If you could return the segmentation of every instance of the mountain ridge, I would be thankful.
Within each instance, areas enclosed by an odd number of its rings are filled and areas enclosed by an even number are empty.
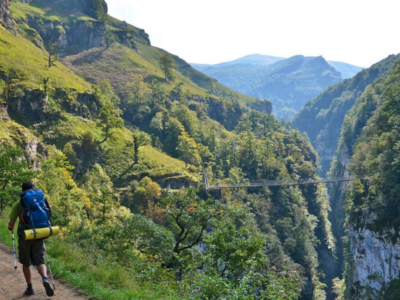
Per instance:
[[[334,84],[340,81],[345,77],[351,77],[362,68],[341,62],[327,61],[321,56],[308,56],[298,55],[286,58],[256,54],[257,55],[249,55],[235,60],[214,65],[200,64],[192,64],[194,67],[208,75],[215,78],[222,83],[236,90],[248,95],[272,101],[274,108],[274,112],[279,118],[283,118],[289,121],[302,107],[306,101],[316,96],[330,85]]]

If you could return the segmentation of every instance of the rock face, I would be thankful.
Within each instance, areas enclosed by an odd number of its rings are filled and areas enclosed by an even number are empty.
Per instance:
[[[70,3],[69,4],[74,11],[77,12],[81,12],[86,14],[92,17],[96,18],[96,6],[95,8],[96,3],[97,3],[103,7],[105,13],[109,12],[108,11],[108,7],[107,3],[103,0],[75,0],[73,1],[69,1]],[[61,3],[65,1],[66,0],[47,0],[48,2],[55,3]],[[32,1],[30,0],[25,0],[21,1],[19,2],[28,3]]]
[[[34,90],[30,91],[25,91],[24,96],[16,99],[11,99],[9,106],[9,113],[17,115],[19,118],[23,118],[25,122],[38,123],[44,121],[45,119],[44,111],[46,110],[48,102],[48,98],[44,91],[38,90]]]
[[[9,107],[9,113],[17,118],[22,119],[22,123],[37,124],[46,121],[50,116],[48,110],[49,101],[48,100],[48,96],[41,90],[24,90],[24,96],[11,100]],[[93,114],[97,114],[101,106],[100,102],[94,95],[90,94],[71,92],[74,96],[70,97],[64,90],[56,90],[54,97],[55,101],[61,104],[64,110],[73,115],[85,118],[90,119]]]
[[[350,283],[355,293],[352,299],[356,300],[360,299],[382,299],[381,291],[388,287],[391,281],[398,279],[400,272],[400,235],[393,229],[383,232],[374,232],[365,228],[358,230],[350,227],[349,233],[350,247],[350,254],[353,260],[352,271],[353,275]]]
[[[271,102],[268,100],[263,100],[265,101],[256,102],[251,104],[250,106],[251,108],[261,112],[264,112],[271,115],[273,107]]]
[[[75,54],[80,52],[94,48],[101,47],[105,46],[105,26],[103,22],[78,22],[78,23],[71,25],[60,38],[61,39],[60,48],[60,53],[62,56]]]
[[[87,50],[98,47],[103,47],[105,44],[105,26],[103,22],[91,21],[80,21],[72,23],[66,26],[59,22],[55,21],[48,21],[43,24],[44,21],[33,18],[28,18],[28,25],[37,31],[43,40],[50,41],[52,43],[57,42],[57,46],[60,56],[72,55]]]
[[[37,171],[39,168],[40,157],[46,158],[47,156],[47,152],[44,144],[43,144],[36,139],[32,139],[24,142],[21,146],[25,151],[25,158],[27,159],[28,163],[28,164],[32,166],[33,171]]]
[[[14,22],[11,13],[9,9],[10,1],[8,0],[0,0],[0,23],[7,28],[12,29],[10,28],[14,28]]]
[[[77,7],[81,7],[82,11],[92,17],[96,17],[96,11],[95,2],[101,2],[101,6],[103,7],[105,13],[109,12],[108,11],[108,7],[107,3],[103,0],[98,1],[88,0],[75,0],[76,5]],[[52,0],[55,2],[61,2],[58,0]]]

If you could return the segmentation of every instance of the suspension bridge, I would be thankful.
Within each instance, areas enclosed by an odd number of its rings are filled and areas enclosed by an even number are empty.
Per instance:
[[[234,188],[239,188],[258,187],[271,186],[269,187],[289,186],[306,185],[311,184],[330,183],[347,182],[354,181],[360,179],[367,179],[370,178],[366,175],[361,175],[345,177],[339,177],[321,178],[317,179],[313,178],[301,178],[297,180],[268,180],[250,181],[246,181],[242,183],[234,184],[221,183],[214,185],[210,185],[207,174],[203,174],[203,178],[202,181],[205,186],[207,190],[214,190]]]

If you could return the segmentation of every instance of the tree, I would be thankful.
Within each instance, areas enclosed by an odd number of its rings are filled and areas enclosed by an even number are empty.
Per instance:
[[[152,179],[148,177],[144,177],[139,183],[136,181],[131,183],[131,188],[133,191],[132,196],[130,201],[129,199],[129,207],[137,211],[145,211],[147,215],[149,209],[154,203],[161,195],[161,187],[157,183],[152,181]]]
[[[25,159],[23,159],[24,151],[20,149],[14,148],[0,148],[0,211],[3,211],[4,207],[8,204],[13,200],[17,200],[20,191],[20,187],[22,183],[33,178],[34,173],[28,169]]]
[[[138,164],[139,147],[151,144],[151,138],[145,132],[135,131],[133,134],[133,139],[134,139],[133,143],[134,149],[134,164]]]
[[[211,225],[214,220],[221,216],[222,212],[220,208],[220,203],[216,202],[212,199],[204,200],[199,196],[199,191],[195,189],[191,188],[188,190],[173,194],[163,199],[160,204],[162,208],[167,209],[166,215],[170,222],[168,226],[175,236],[175,242],[173,252],[179,255],[183,251],[190,249],[200,244],[204,239],[207,232],[207,228]]]
[[[174,75],[172,70],[175,68],[175,64],[174,59],[168,54],[166,53],[160,56],[158,61],[161,69],[164,72],[166,81],[174,81]]]
[[[104,5],[104,0],[92,0],[92,4],[94,12],[94,16],[99,20],[105,22],[109,21],[108,20],[108,15]]]
[[[182,130],[181,134],[178,138],[178,144],[176,149],[179,155],[179,158],[183,160],[186,164],[186,165],[191,164],[191,165],[200,166],[202,161],[197,148],[197,145],[194,139],[187,134],[185,130]]]
[[[58,43],[56,42],[53,43],[49,45],[48,58],[48,68],[55,66],[55,62],[58,60],[59,56],[58,47],[57,48]]]
[[[92,214],[95,218],[98,217],[99,211],[102,217],[102,222],[106,222],[106,213],[110,211],[113,207],[114,203],[113,196],[113,184],[110,178],[99,164],[95,164],[91,170],[85,175],[83,180],[84,184],[83,185],[89,196],[96,206],[91,209]]]
[[[178,139],[184,129],[183,125],[176,118],[172,117],[171,116],[166,124],[166,138],[165,143],[167,152],[172,156],[174,157],[178,157],[177,147],[178,145],[179,139]]]
[[[146,119],[147,115],[151,113],[150,107],[152,98],[152,91],[147,85],[144,81],[142,75],[137,75],[132,78],[127,84],[127,90],[126,95],[124,98],[124,109],[131,115],[134,122],[139,123]]]
[[[155,116],[153,118],[150,123],[150,127],[155,130],[159,133],[161,133],[164,129],[164,123],[163,118],[164,120],[163,113],[161,112],[157,112]]]
[[[37,176],[38,181],[37,186],[39,188],[45,193],[47,199],[52,207],[53,211],[52,219],[53,223],[62,226],[67,226],[70,222],[79,223],[83,215],[83,209],[91,206],[90,200],[82,189],[78,188],[70,173],[73,168],[70,164],[65,154],[64,154],[54,146],[48,146],[47,149],[49,154],[48,159],[41,164],[41,168]]]
[[[106,50],[109,49],[110,46],[116,42],[117,42],[117,38],[113,31],[109,28],[107,28],[105,34]]]
[[[50,83],[49,84],[50,80],[50,77],[43,77],[42,80],[42,82],[45,94],[47,95],[48,90]]]
[[[120,110],[115,108],[112,102],[110,101],[106,101],[103,105],[103,106],[99,113],[98,118],[97,126],[100,127],[105,135],[103,142],[107,141],[109,134],[110,130],[116,128],[122,128],[124,125],[123,119],[119,116],[120,114]]]

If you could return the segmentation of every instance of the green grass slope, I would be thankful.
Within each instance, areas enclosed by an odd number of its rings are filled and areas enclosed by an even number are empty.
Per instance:
[[[0,74],[4,74],[9,72],[13,68],[23,72],[29,80],[27,80],[27,85],[35,89],[39,87],[42,78],[50,77],[54,85],[59,87],[68,89],[72,88],[82,92],[91,85],[79,76],[72,72],[62,64],[58,63],[49,69],[47,68],[48,54],[21,36],[15,36],[9,31],[0,25]]]
[[[28,96],[31,90],[43,89],[42,78],[50,78],[50,87],[52,94],[57,88],[73,94],[80,93],[92,93],[91,84],[58,61],[50,68],[45,67],[48,59],[48,53],[35,45],[30,41],[20,35],[16,36],[0,25],[0,78],[8,73],[11,69],[15,69],[24,74],[24,78],[20,85]],[[34,139],[47,143],[54,143],[54,139],[49,139],[45,137],[38,138],[42,133],[32,126],[36,123],[30,122],[26,116],[14,113],[11,119],[4,117],[0,123],[0,140],[7,144],[25,145]],[[47,130],[56,129],[61,134],[56,143],[61,150],[67,142],[80,137],[86,132],[91,132],[96,140],[102,140],[100,129],[96,127],[96,122],[66,113],[59,116],[48,113],[47,117],[56,119]],[[147,162],[148,169],[153,170],[149,174],[158,179],[163,179],[171,177],[182,176],[194,181],[198,180],[188,173],[184,163],[161,152],[148,145],[142,152],[143,160]],[[116,134],[121,139],[114,142],[124,145],[132,141],[132,132],[125,128]],[[132,171],[131,176],[136,176],[140,178],[142,172],[147,172],[143,171]],[[27,8],[27,4],[21,7]]]
[[[139,74],[150,79],[155,79],[161,82],[164,76],[158,64],[158,58],[167,52],[150,45],[149,37],[143,30],[108,16],[106,27],[112,32],[118,43],[112,47],[105,49],[104,41],[98,49],[84,49],[80,50],[91,50],[87,53],[81,53],[78,48],[85,46],[81,44],[67,44],[66,48],[67,54],[75,54],[75,56],[67,57],[63,62],[91,83],[98,83],[106,77],[113,85],[117,92],[123,92],[123,87],[134,75]],[[47,0],[35,0],[29,3],[12,3],[11,10],[22,31],[33,40],[36,35],[33,31],[32,24],[36,27],[41,24],[48,24],[56,29],[65,30],[66,37],[73,35],[79,35],[78,31],[69,33],[67,29],[76,26],[94,26],[96,34],[100,31],[102,22],[93,18],[85,13],[84,5],[77,6],[76,1],[70,0],[57,3]],[[220,97],[237,98],[242,104],[251,106],[260,102],[257,98],[239,93],[221,84],[193,68],[178,56],[171,54],[175,61],[175,83],[163,85],[170,91],[177,83],[183,83],[182,88],[193,94],[199,95],[203,97]],[[44,46],[48,47],[48,37],[56,33],[45,33],[39,32],[44,42]]]

